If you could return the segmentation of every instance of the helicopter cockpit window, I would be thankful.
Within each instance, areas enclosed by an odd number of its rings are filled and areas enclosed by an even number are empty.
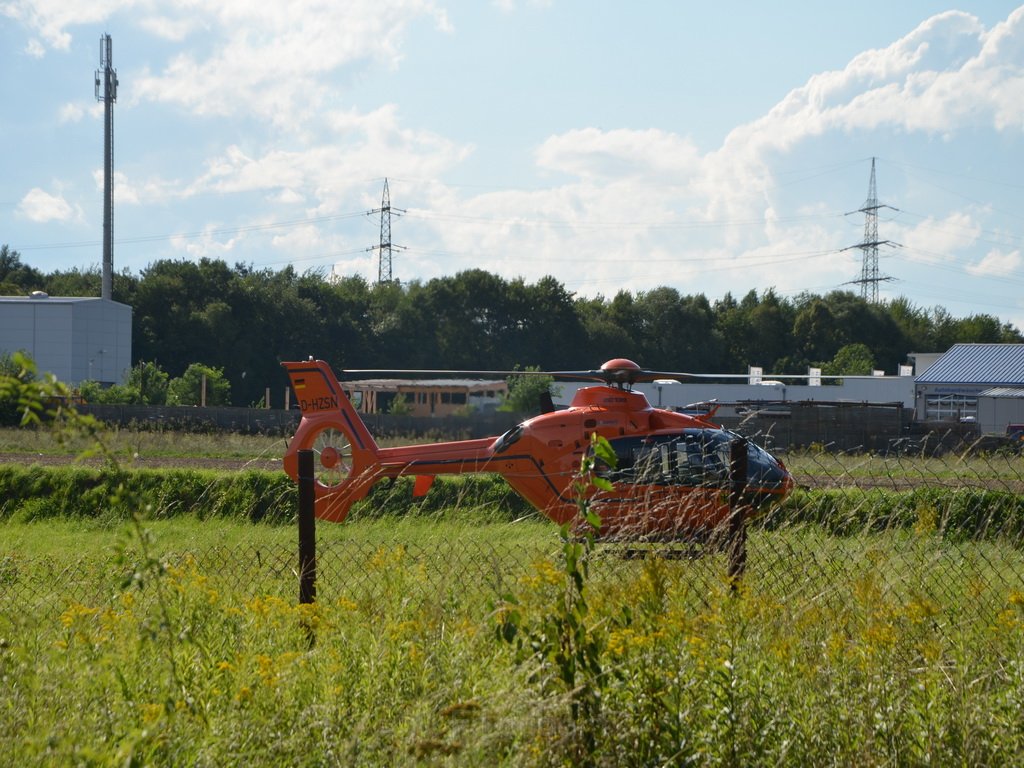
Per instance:
[[[524,430],[523,425],[520,424],[507,431],[496,440],[493,447],[493,453],[498,454],[502,453],[521,438]]]
[[[598,474],[618,483],[650,485],[673,485],[722,487],[728,484],[729,452],[729,436],[719,430],[689,429],[677,434],[622,438],[610,441],[618,460],[617,468],[597,467]]]

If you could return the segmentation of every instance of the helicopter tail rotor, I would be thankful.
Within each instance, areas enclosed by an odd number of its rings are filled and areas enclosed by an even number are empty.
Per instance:
[[[377,445],[326,362],[312,359],[307,361],[282,363],[288,374],[303,417],[283,459],[284,470],[293,480],[298,481],[298,450],[314,451],[315,511],[318,518],[335,522],[344,520],[352,504],[365,496],[380,474]]]

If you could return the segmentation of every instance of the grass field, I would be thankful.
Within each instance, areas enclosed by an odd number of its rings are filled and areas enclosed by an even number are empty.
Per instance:
[[[566,574],[556,528],[538,520],[496,523],[464,509],[451,519],[424,518],[360,520],[319,529],[319,599],[314,608],[295,604],[294,528],[183,518],[117,527],[54,520],[3,526],[0,584],[16,587],[60,578],[59,563],[94,587],[86,592],[34,591],[28,598],[0,603],[0,671],[6,690],[0,709],[0,747],[13,764],[294,764],[704,765],[799,764],[1012,764],[1024,758],[1024,573],[1019,550],[986,543],[956,547],[905,533],[836,539],[810,526],[751,534],[749,574],[739,594],[729,592],[720,555],[699,560],[621,560],[609,546],[595,550],[585,585],[586,610],[575,627],[564,606],[580,598]],[[551,643],[568,642],[577,660],[570,676]],[[499,637],[502,617],[518,614],[517,636],[509,643]]]
[[[1024,554],[1018,538],[951,536],[941,530],[944,491],[917,496],[906,523],[881,529],[859,519],[857,527],[822,525],[818,512],[751,528],[747,576],[735,592],[726,581],[723,555],[670,559],[659,548],[643,559],[625,559],[622,547],[563,542],[556,527],[535,515],[511,516],[463,503],[402,513],[359,509],[346,524],[318,526],[318,601],[312,606],[297,605],[296,531],[284,514],[267,523],[248,523],[245,513],[167,515],[161,503],[138,519],[124,512],[67,517],[19,513],[0,517],[0,762],[12,765],[729,765],[1007,765],[1024,763]],[[945,489],[983,477],[1010,485],[1022,473],[1010,463],[989,458],[938,465],[884,459],[806,455],[788,461],[798,471],[884,477],[914,471]],[[192,436],[142,445],[143,436],[120,435],[117,450],[168,451],[165,455],[250,458],[278,448],[269,443]],[[850,496],[862,516],[890,497],[854,486],[827,491],[829,510]],[[166,475],[181,487],[236,474]],[[798,496],[801,504],[822,504],[813,489]],[[229,479],[224,499],[244,498]]]

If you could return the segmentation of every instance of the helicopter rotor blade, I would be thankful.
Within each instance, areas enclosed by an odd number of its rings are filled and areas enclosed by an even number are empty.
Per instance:
[[[344,369],[338,372],[347,377],[356,376],[391,377],[397,376],[414,378],[419,377],[445,377],[458,378],[462,377],[485,378],[506,378],[510,376],[533,375],[552,375],[551,373],[542,371],[504,370],[464,370],[442,369]]]
[[[608,362],[599,369],[570,371],[518,370],[463,370],[441,369],[346,369],[339,371],[339,378],[374,377],[391,377],[422,378],[426,377],[504,379],[517,376],[545,376],[562,381],[593,381],[608,384],[630,385],[638,383],[650,383],[659,380],[671,380],[681,382],[692,382],[696,380],[717,381],[733,380],[738,381],[750,381],[750,373],[735,374],[717,373],[699,373],[643,369],[628,360],[617,359]],[[765,373],[760,376],[761,380],[782,381],[805,381],[812,377],[808,374],[785,374]],[[824,380],[843,379],[871,379],[877,377],[866,375],[830,375],[826,374],[814,377]]]

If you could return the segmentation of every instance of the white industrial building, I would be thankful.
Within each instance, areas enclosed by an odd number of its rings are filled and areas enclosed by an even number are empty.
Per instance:
[[[899,376],[848,376],[834,382],[824,380],[813,386],[801,379],[765,380],[749,376],[741,383],[711,383],[698,380],[681,384],[668,380],[635,385],[654,406],[679,409],[691,404],[714,400],[725,405],[719,415],[733,415],[734,408],[780,416],[788,415],[788,406],[795,403],[850,404],[863,403],[900,405],[914,411],[914,418],[921,423],[976,423],[981,435],[999,435],[1018,429],[1024,430],[1024,344],[959,343],[943,353],[911,353],[912,366],[901,366]],[[559,383],[558,403],[565,404],[570,400],[578,386]]]
[[[0,297],[0,354],[27,353],[35,362],[40,373],[51,373],[65,383],[76,385],[85,380],[95,380],[105,384],[122,384],[131,366],[132,309],[128,305],[97,297],[52,297],[38,291],[29,296]]]
[[[904,375],[845,376],[838,380],[827,378],[814,384],[808,384],[808,376],[786,377],[785,381],[762,378],[756,375],[744,376],[742,383],[725,383],[700,380],[683,383],[667,380],[635,384],[634,390],[643,392],[652,406],[678,410],[690,404],[712,401],[729,404],[820,402],[879,403],[898,403],[910,409],[914,404],[914,376],[908,367],[900,372]],[[554,385],[556,393],[554,400],[559,405],[567,405],[578,388],[594,384],[573,384],[559,382]],[[722,414],[731,410],[726,407]],[[750,383],[759,379],[761,383]]]

